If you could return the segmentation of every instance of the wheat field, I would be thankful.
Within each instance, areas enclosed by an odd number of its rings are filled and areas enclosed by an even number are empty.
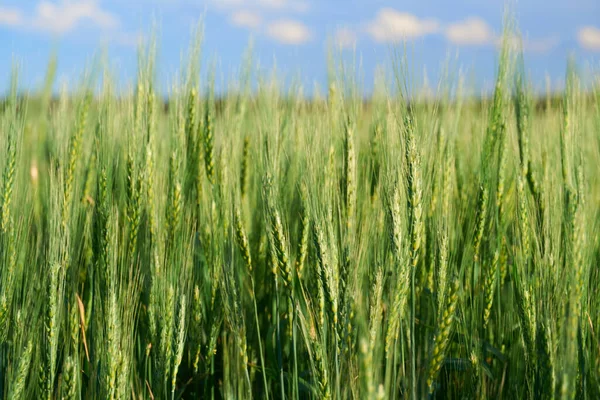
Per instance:
[[[76,89],[53,95],[55,60],[50,61],[45,86],[25,94],[19,90],[18,67],[11,78],[12,88],[0,105],[0,396],[7,399],[394,399],[453,398],[594,399],[600,397],[600,217],[600,85],[583,85],[577,65],[569,63],[565,89],[557,99],[539,99],[531,87],[521,53],[507,41],[499,51],[496,82],[492,96],[478,99],[468,95],[460,76],[447,75],[432,98],[422,99],[411,90],[410,68],[403,55],[393,55],[392,71],[377,78],[373,95],[365,101],[360,87],[341,63],[331,62],[328,94],[307,98],[296,85],[285,91],[276,79],[255,77],[250,61],[225,95],[215,93],[216,68],[199,65],[200,42],[193,40],[188,60],[166,97],[157,91],[154,45],[139,49],[138,75],[131,90],[121,90],[103,66],[84,72]]]

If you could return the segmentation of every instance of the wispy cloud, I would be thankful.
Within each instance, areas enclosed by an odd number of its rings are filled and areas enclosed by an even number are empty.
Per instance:
[[[581,47],[588,50],[596,51],[600,51],[600,29],[592,26],[586,26],[579,29],[578,34],[578,41]]]
[[[308,42],[312,37],[312,33],[308,27],[302,22],[298,20],[289,18],[281,18],[277,19],[274,15],[281,14],[286,15],[297,5],[305,4],[304,2],[292,0],[225,0],[220,2],[212,1],[220,7],[222,13],[228,13],[228,20],[231,25],[250,29],[273,40],[283,44],[292,45],[299,45]]]
[[[557,47],[556,46],[560,43],[560,39],[556,35],[551,37],[544,38],[538,39],[525,39],[524,44],[524,51],[528,52],[539,53],[546,53]]]
[[[231,24],[241,27],[253,29],[257,28],[262,23],[262,19],[261,15],[255,12],[251,11],[243,10],[232,12],[229,18]]]
[[[111,44],[115,44],[119,46],[135,48],[144,43],[146,37],[140,32],[136,33],[128,32],[116,32],[106,36],[103,38],[105,42]]]
[[[73,1],[64,0],[60,2],[43,1],[38,2],[33,13],[28,15],[17,9],[4,9],[0,8],[0,25],[6,25],[25,29],[34,30],[59,34],[64,34],[73,30],[84,23],[106,30],[117,28],[120,24],[119,19],[111,13],[101,8],[97,2],[93,0]]]
[[[448,41],[454,44],[462,46],[501,46],[504,40],[509,40],[508,45],[517,50],[521,49],[525,52],[532,53],[547,53],[559,43],[559,39],[555,36],[542,38],[533,39],[516,35],[509,35],[504,37],[500,34],[495,33],[487,22],[479,17],[473,16],[460,21],[447,25],[444,30],[444,34]]]
[[[308,27],[299,21],[288,19],[283,19],[272,22],[268,25],[266,31],[267,35],[273,39],[283,44],[296,45],[302,44],[307,42],[312,38],[312,34]]]
[[[501,46],[504,39],[509,41],[509,46],[516,50],[522,50],[527,53],[539,53],[537,54],[547,53],[558,45],[560,41],[558,37],[554,36],[543,38],[529,39],[531,38],[512,35],[505,38],[499,36],[496,40],[496,45]]]
[[[484,20],[478,17],[470,17],[461,21],[454,23],[448,25],[445,30],[445,36],[452,43],[460,45],[481,45],[494,44],[495,36],[490,27]]]
[[[21,25],[23,21],[23,16],[19,9],[11,8],[0,7],[0,26],[4,25],[5,26],[16,26]]]
[[[438,32],[440,27],[438,22],[433,19],[421,19],[414,15],[389,8],[382,8],[377,14],[376,18],[368,23],[366,29],[367,33],[375,40],[379,42],[396,42],[404,40],[416,38]]]
[[[218,9],[225,11],[229,11],[238,9],[278,12],[282,12],[305,13],[311,8],[308,2],[304,0],[210,0],[210,4]]]
[[[336,30],[333,40],[336,46],[344,49],[347,48],[351,48],[355,47],[358,39],[357,35],[355,31],[347,27],[342,27]]]
[[[491,27],[483,18],[476,16],[471,16],[459,21],[443,24],[434,18],[420,18],[412,14],[395,10],[391,8],[384,8],[379,11],[374,19],[366,23],[364,31],[376,42],[397,42],[430,35],[442,35],[450,43],[461,46],[499,46],[502,42],[502,36],[495,33]],[[538,53],[547,53],[560,42],[556,36],[534,39],[515,37],[510,39],[512,44],[516,48],[522,48],[525,52]],[[586,43],[594,41],[594,35],[600,36],[600,30],[597,29],[593,32],[585,32]],[[342,38],[351,35],[351,31],[342,31]]]
[[[257,0],[257,5],[267,8],[284,10],[296,12],[303,13],[308,11],[310,7],[308,2],[299,0]]]
[[[39,2],[36,8],[36,13],[32,21],[33,26],[37,29],[51,31],[57,33],[65,33],[71,31],[80,24],[84,22],[94,25],[99,28],[108,29],[116,28],[119,24],[118,18],[109,12],[102,9],[96,1],[87,0],[77,2],[67,1],[63,1],[59,3],[55,3],[48,1],[43,1]]]
[[[286,0],[259,0],[256,2],[260,5],[271,8],[283,8],[288,3],[290,3]]]

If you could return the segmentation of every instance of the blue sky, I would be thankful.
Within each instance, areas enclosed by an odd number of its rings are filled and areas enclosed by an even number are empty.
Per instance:
[[[478,90],[490,86],[494,75],[498,43],[506,2],[499,0],[423,0],[416,2],[372,0],[124,0],[0,0],[0,90],[7,90],[12,60],[20,62],[21,87],[31,90],[42,83],[49,55],[54,51],[58,54],[58,80],[76,84],[86,66],[102,51],[107,51],[111,66],[123,88],[130,84],[135,76],[137,42],[155,29],[159,46],[158,68],[160,85],[166,92],[189,48],[192,30],[202,19],[204,28],[203,60],[216,60],[219,70],[217,81],[226,82],[236,75],[251,38],[254,44],[254,60],[265,74],[276,65],[278,73],[288,81],[300,80],[310,94],[316,85],[325,88],[328,46],[332,43],[345,55],[359,63],[366,92],[371,89],[376,66],[389,63],[391,49],[406,44],[410,66],[420,81],[426,77],[434,87],[442,70],[448,65],[452,71],[463,71],[465,78]],[[583,69],[598,70],[600,58],[600,2],[596,0],[522,0],[508,4],[522,33],[528,72],[537,89],[544,89],[546,77],[550,77],[555,88],[561,86],[568,56],[573,54]]]

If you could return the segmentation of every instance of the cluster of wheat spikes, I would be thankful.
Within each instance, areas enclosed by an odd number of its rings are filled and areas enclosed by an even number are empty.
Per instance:
[[[166,100],[155,90],[154,46],[141,48],[137,80],[131,93],[118,96],[109,74],[85,74],[79,90],[51,96],[56,60],[51,61],[45,85],[38,94],[20,95],[15,67],[11,88],[0,107],[0,397],[8,399],[214,399],[561,398],[600,398],[600,122],[600,86],[585,90],[571,62],[562,99],[538,105],[527,82],[522,58],[508,39],[500,52],[495,91],[490,99],[475,100],[465,95],[461,79],[444,78],[437,99],[418,102],[401,59],[393,63],[398,91],[389,89],[394,81],[379,75],[373,97],[365,103],[351,70],[331,62],[329,96],[304,99],[295,85],[286,96],[276,82],[257,78],[258,90],[252,91],[253,67],[249,57],[239,82],[218,99],[214,93],[215,69],[201,80],[199,39],[193,41],[189,62]]]

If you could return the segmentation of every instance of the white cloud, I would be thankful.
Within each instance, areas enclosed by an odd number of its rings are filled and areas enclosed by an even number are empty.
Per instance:
[[[357,35],[354,31],[347,27],[343,27],[338,29],[335,34],[334,39],[335,45],[344,48],[351,48],[355,46],[357,41]]]
[[[495,37],[489,25],[482,19],[478,17],[470,17],[462,21],[448,25],[445,30],[445,37],[451,42],[460,45],[484,45],[494,43]]]
[[[0,8],[0,25],[8,25],[25,29],[30,29],[61,34],[69,32],[84,23],[107,30],[115,28],[119,26],[119,21],[117,17],[101,8],[95,0],[87,0],[75,1],[63,0],[59,2],[53,2],[44,0],[37,3],[33,14],[25,16],[20,10],[14,9],[6,9]]]
[[[545,38],[535,39],[529,39],[529,38],[516,35],[513,35],[506,38],[499,37],[495,40],[496,46],[500,47],[505,39],[509,41],[508,45],[515,51],[523,50],[524,52],[531,53],[546,53],[554,48],[561,41],[555,36]]]
[[[312,35],[308,27],[299,21],[287,19],[271,22],[267,28],[267,33],[271,38],[284,44],[297,45],[309,41]]]
[[[287,2],[287,0],[258,0],[258,4],[268,7],[273,8],[281,8],[285,6]]]
[[[250,2],[246,0],[213,0],[212,3],[217,6],[228,7],[235,7],[245,5]]]
[[[494,33],[492,29],[486,21],[479,17],[473,16],[446,26],[444,33],[448,41],[458,45],[471,46],[482,46],[493,45],[500,47],[504,40],[508,40],[509,46],[516,51],[521,49],[525,52],[536,53],[546,53],[556,46],[560,42],[556,36],[544,38],[532,39],[518,35],[511,35],[504,37]]]
[[[257,0],[258,5],[266,8],[277,9],[286,9],[291,11],[300,12],[300,13],[308,11],[309,5],[307,2],[298,0]]]
[[[22,14],[18,9],[10,8],[6,8],[0,7],[0,25],[11,26],[17,26],[22,24],[23,20]]]
[[[578,34],[578,39],[580,46],[588,50],[596,51],[600,51],[600,29],[592,26],[586,26],[579,29]]]
[[[288,0],[257,0],[257,4],[263,7],[270,8],[283,8],[288,4]]]
[[[368,24],[366,29],[373,39],[379,42],[396,42],[419,37],[439,31],[439,23],[433,19],[420,19],[416,16],[408,13],[400,12],[390,8],[382,8],[377,14],[376,18]]]
[[[132,32],[127,33],[122,32],[113,35],[109,35],[106,39],[108,43],[113,43],[119,45],[119,46],[136,48],[137,47],[144,43],[145,37],[140,31],[136,33]]]
[[[243,10],[241,11],[237,11],[230,15],[229,19],[232,24],[237,26],[254,29],[258,27],[262,22],[261,16],[257,13],[250,11]]]
[[[559,38],[555,36],[551,37],[536,39],[524,39],[523,44],[523,49],[525,52],[540,53],[546,53],[555,48],[560,42]]]
[[[109,29],[116,28],[119,24],[118,19],[110,13],[100,8],[96,1],[88,0],[75,2],[63,0],[61,3],[55,3],[48,1],[42,1],[37,4],[36,9],[36,13],[32,22],[33,26],[38,29],[58,33],[65,33],[72,30],[84,21],[88,23],[104,29]]]
[[[218,9],[224,11],[243,8],[243,9],[247,9],[267,11],[282,11],[300,13],[304,13],[308,11],[310,7],[308,2],[304,0],[210,0],[211,4]]]

